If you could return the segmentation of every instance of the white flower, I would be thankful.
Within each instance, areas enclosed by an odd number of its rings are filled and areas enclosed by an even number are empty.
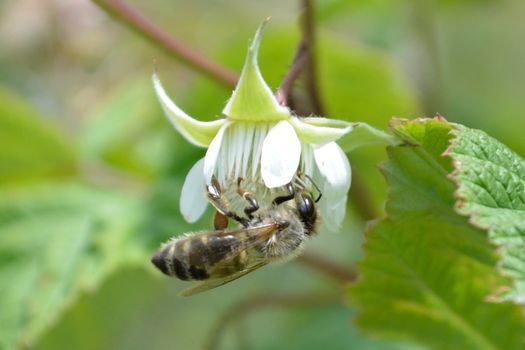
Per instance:
[[[347,151],[363,144],[389,141],[391,136],[374,129],[363,123],[354,123],[318,117],[301,118],[294,116],[288,108],[280,105],[271,90],[262,78],[257,62],[257,55],[263,27],[261,25],[250,45],[240,79],[230,99],[222,112],[225,118],[209,122],[195,120],[175,105],[166,93],[156,73],[152,76],[155,89],[165,113],[171,123],[187,140],[197,146],[208,148],[205,157],[197,162],[187,175],[182,191],[180,202],[181,213],[188,222],[194,222],[203,214],[207,206],[207,200],[204,193],[205,184],[209,184],[214,174],[221,185],[226,186],[240,176],[257,181],[262,180],[266,188],[275,188],[288,184],[299,170],[313,178],[323,191],[323,198],[320,204],[322,213],[326,221],[337,227],[341,224],[345,214],[347,194],[351,181],[351,168],[345,153],[335,141],[340,140]]]

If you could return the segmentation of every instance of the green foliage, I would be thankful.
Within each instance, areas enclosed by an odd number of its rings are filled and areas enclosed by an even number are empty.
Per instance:
[[[361,328],[377,335],[413,339],[434,349],[522,349],[525,324],[521,310],[517,305],[489,303],[487,298],[508,282],[495,271],[497,257],[494,246],[490,244],[484,231],[471,225],[465,217],[454,212],[454,183],[447,178],[452,169],[451,160],[443,155],[450,139],[451,125],[441,119],[408,121],[394,120],[392,129],[407,144],[389,148],[389,160],[382,168],[389,186],[389,199],[387,203],[387,217],[371,228],[367,235],[365,247],[366,257],[359,267],[361,279],[350,291],[350,297],[354,304],[362,309],[356,321]]]
[[[0,348],[4,349],[32,346],[37,339],[58,317],[67,306],[73,302],[81,291],[94,289],[122,263],[133,264],[137,261],[144,261],[143,248],[133,238],[139,217],[137,196],[125,194],[121,191],[87,184],[83,179],[76,164],[78,158],[75,145],[47,123],[22,101],[6,91],[0,89],[0,176],[2,183],[0,190],[0,311]]]
[[[515,284],[514,288],[507,293],[506,297],[522,303],[525,301],[525,160],[498,141],[479,130],[473,130],[463,127],[458,127],[454,134],[454,140],[447,152],[454,161],[455,171],[451,176],[457,183],[458,211],[471,217],[472,223],[488,230],[491,240],[500,247],[501,261],[501,268],[504,274],[511,276],[514,280]]]
[[[136,217],[134,200],[115,192],[78,184],[49,183],[17,189],[5,189],[0,192],[0,297],[0,348],[32,345],[35,340],[77,296],[80,291],[94,288],[124,260],[129,264],[140,250],[129,239],[133,222],[130,218]]]
[[[73,153],[68,146],[68,140],[64,137],[48,123],[44,123],[42,115],[27,106],[26,102],[5,88],[0,87],[0,186],[12,181],[19,182],[38,179],[42,177],[61,176],[67,176],[75,173],[76,161]]]
[[[320,287],[319,276],[291,262],[274,269],[262,270],[238,281],[237,285],[226,286],[225,290],[217,289],[203,295],[190,298],[180,298],[177,294],[181,287],[177,281],[155,276],[142,269],[124,268],[109,278],[102,288],[95,293],[85,294],[68,310],[57,324],[46,334],[35,348],[43,350],[68,349],[87,350],[95,349],[100,350],[125,349],[129,350],[162,349],[168,344],[170,349],[202,350],[207,337],[222,314],[255,294],[274,295],[292,295],[305,296],[312,295]],[[421,350],[409,343],[378,341],[367,337],[348,324],[354,311],[336,302],[329,304],[291,307],[284,305],[266,305],[260,308],[249,309],[242,315],[238,323],[234,321],[226,325],[217,349],[237,349],[244,343],[251,349],[287,349],[316,350],[329,343],[331,350],[349,349],[349,344],[359,350]],[[322,288],[327,293],[338,286],[327,278]],[[244,339],[239,340],[239,330],[243,331]]]

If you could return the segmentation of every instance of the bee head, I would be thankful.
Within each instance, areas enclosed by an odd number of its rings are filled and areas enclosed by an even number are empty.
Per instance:
[[[297,210],[301,220],[305,226],[307,234],[311,234],[314,230],[317,219],[317,211],[314,200],[310,194],[304,192],[296,195],[296,204]]]

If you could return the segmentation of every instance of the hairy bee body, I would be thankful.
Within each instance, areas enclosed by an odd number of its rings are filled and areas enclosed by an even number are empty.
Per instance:
[[[295,215],[283,213],[283,210],[273,209],[265,215],[255,217],[247,223],[247,227],[238,230],[205,232],[188,234],[180,238],[173,239],[163,245],[155,257],[157,267],[165,274],[176,277],[182,280],[205,280],[211,278],[222,278],[247,269],[255,260],[267,262],[293,257],[299,253],[303,244],[311,233],[305,229],[304,225]]]
[[[247,255],[246,251],[240,251],[243,245],[242,238],[220,232],[203,232],[201,233],[189,234],[184,237],[171,240],[163,246],[158,254],[159,263],[157,265],[161,270],[165,274],[176,277],[182,280],[204,280],[210,278],[218,278],[223,277],[240,270],[244,269],[247,264]],[[228,266],[218,271],[213,271],[216,264],[231,257]]]
[[[243,210],[246,216],[242,217],[235,213],[217,184],[208,189],[208,197],[216,209],[215,231],[191,233],[172,239],[161,246],[152,259],[152,263],[165,274],[186,281],[202,281],[194,287],[183,291],[182,295],[192,295],[228,283],[271,262],[292,258],[299,254],[306,240],[317,231],[318,221],[318,212],[311,195],[301,188],[298,193],[291,184],[286,187],[287,194],[276,197],[267,205],[261,208],[252,194],[242,189],[238,180],[237,192],[249,205]],[[227,230],[228,217],[240,223],[239,229]]]

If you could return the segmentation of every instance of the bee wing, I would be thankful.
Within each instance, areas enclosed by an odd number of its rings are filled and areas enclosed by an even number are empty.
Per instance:
[[[234,238],[233,242],[236,242],[235,247],[231,247],[235,250],[235,253],[224,259],[220,262],[216,268],[220,268],[221,265],[227,265],[228,262],[237,258],[243,251],[250,251],[250,260],[256,259],[257,251],[252,250],[255,246],[259,247],[267,242],[274,233],[279,229],[280,225],[276,223],[271,223],[269,224],[263,224],[245,228],[241,228],[233,230],[215,231],[216,236],[226,239],[229,237]]]
[[[230,235],[236,238],[238,242],[242,242],[242,244],[236,252],[229,257],[222,260],[212,269],[216,271],[223,269],[228,269],[232,261],[238,257],[241,253],[246,251],[249,256],[249,263],[244,269],[223,277],[209,279],[201,282],[194,286],[184,290],[179,294],[182,296],[188,296],[200,293],[220,286],[235,280],[267,264],[264,255],[258,251],[251,248],[267,241],[279,228],[279,224],[271,223],[246,228],[242,228],[235,230],[227,230],[220,232],[216,235],[225,237]]]
[[[225,277],[214,279],[207,280],[184,290],[178,295],[183,296],[189,296],[197,294],[220,286],[233,281],[261,267],[267,264],[266,262],[262,261],[258,261],[258,262],[250,266],[243,270]]]

